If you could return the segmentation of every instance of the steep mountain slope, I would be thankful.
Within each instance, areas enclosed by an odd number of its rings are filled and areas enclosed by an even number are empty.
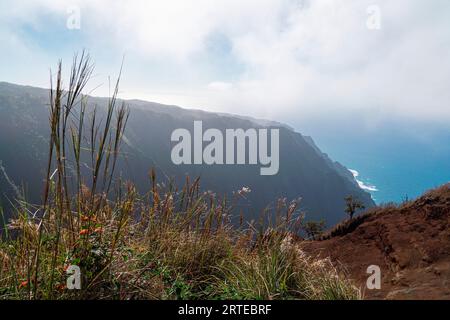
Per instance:
[[[350,223],[344,223],[336,228],[325,240],[317,241],[304,241],[299,244],[306,253],[323,257],[330,257],[335,263],[342,264],[352,277],[364,290],[368,276],[366,272],[369,265],[378,265],[381,270],[381,290],[365,290],[365,297],[371,299],[450,299],[450,184],[427,193],[415,201],[407,203],[399,207],[392,207],[373,209],[370,213],[360,216]]]
[[[241,200],[238,206],[243,212],[247,219],[256,218],[267,205],[273,206],[277,197],[285,197],[290,200],[302,197],[301,208],[307,212],[309,218],[314,219],[324,218],[330,225],[338,222],[344,218],[344,196],[352,195],[360,199],[369,207],[374,205],[370,195],[359,188],[355,181],[342,165],[333,162],[316,147],[310,138],[305,137],[286,126],[275,122],[258,120],[233,115],[212,113],[196,110],[191,110],[136,100],[125,101],[131,107],[131,113],[124,139],[126,143],[123,149],[125,157],[118,165],[118,172],[126,179],[133,181],[142,192],[149,189],[148,171],[154,166],[160,179],[174,178],[177,183],[181,184],[187,175],[194,177],[200,176],[202,189],[230,195],[244,186],[249,187],[252,191],[245,200]],[[24,185],[27,198],[37,202],[39,201],[47,153],[48,121],[48,90],[4,83],[0,83],[0,161],[10,180],[20,187]],[[280,128],[280,163],[279,174],[272,176],[260,176],[260,165],[216,165],[212,166],[200,165],[174,165],[171,160],[171,149],[175,143],[170,142],[171,133],[178,128],[185,128],[192,131],[194,120],[202,120],[204,129],[217,128],[223,132],[225,129]],[[0,172],[0,183],[1,193],[13,198],[15,191],[2,172]],[[90,97],[90,105],[97,105],[102,109],[106,105],[107,99]]]

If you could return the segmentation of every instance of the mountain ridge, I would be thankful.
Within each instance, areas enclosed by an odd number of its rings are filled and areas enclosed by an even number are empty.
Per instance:
[[[369,276],[366,269],[373,264],[381,268],[381,284],[380,289],[371,290],[365,289],[365,299],[450,299],[450,183],[436,189],[430,190],[415,200],[407,202],[397,206],[393,205],[375,208],[351,221],[347,221],[336,227],[323,236],[321,240],[303,241],[298,244],[307,254],[324,258],[330,258],[333,263],[340,266],[362,288],[366,288],[366,281]]]
[[[214,113],[201,110],[195,110],[133,99],[129,100],[121,100],[130,106],[131,113],[125,136],[124,152],[126,159],[119,164],[118,171],[135,183],[141,191],[149,187],[147,173],[151,167],[155,167],[159,177],[175,178],[177,186],[184,181],[186,176],[195,177],[200,176],[203,189],[215,191],[220,194],[230,194],[246,185],[253,191],[241,204],[248,220],[257,218],[261,211],[280,197],[291,199],[302,198],[301,207],[311,219],[324,219],[330,224],[334,224],[345,218],[344,207],[344,197],[351,194],[359,198],[369,207],[375,204],[368,193],[360,189],[343,166],[333,161],[316,147],[313,140],[276,121],[255,119],[250,117]],[[17,85],[0,81],[0,113],[2,125],[0,143],[0,157],[6,170],[17,184],[28,183],[28,195],[35,201],[39,201],[40,194],[35,190],[41,190],[48,134],[48,117],[47,113],[48,89]],[[280,131],[280,173],[273,177],[260,177],[255,166],[177,166],[170,162],[170,133],[177,128],[191,128],[194,120],[202,120],[205,128],[240,128],[244,129],[277,127]],[[102,109],[109,98],[89,96],[89,105],[97,105]],[[2,191],[8,188],[4,181],[0,185]],[[19,165],[20,169],[14,168]]]

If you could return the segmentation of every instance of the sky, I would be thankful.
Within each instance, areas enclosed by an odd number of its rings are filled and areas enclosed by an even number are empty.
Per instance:
[[[50,68],[54,68],[59,58],[68,67],[75,52],[87,49],[97,65],[91,84],[95,95],[103,96],[109,93],[108,76],[117,76],[123,57],[124,65],[120,96],[124,98],[135,98],[208,110],[234,113],[295,123],[297,119],[306,120],[333,114],[364,114],[374,121],[390,117],[446,122],[450,121],[450,2],[446,0],[313,0],[281,0],[111,1],[107,0],[35,1],[0,0],[0,81],[48,87]]]

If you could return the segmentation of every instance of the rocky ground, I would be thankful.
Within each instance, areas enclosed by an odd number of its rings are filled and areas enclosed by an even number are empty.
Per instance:
[[[338,226],[320,240],[312,241],[303,241],[299,244],[306,253],[322,257],[330,257],[332,261],[346,270],[364,292],[364,298],[369,299],[450,299],[450,184],[427,193],[415,201],[409,202],[397,207],[393,206],[375,209],[365,214]],[[366,289],[366,281],[369,276],[366,268],[370,265],[378,265],[381,269],[381,290],[370,290]]]

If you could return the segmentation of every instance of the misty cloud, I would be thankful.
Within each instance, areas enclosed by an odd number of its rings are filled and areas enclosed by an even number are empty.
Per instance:
[[[41,74],[61,56],[68,62],[73,49],[87,47],[97,60],[100,75],[115,74],[113,68],[125,53],[126,59],[122,88],[124,97],[141,98],[162,102],[276,119],[299,118],[345,112],[369,112],[379,117],[392,116],[408,118],[450,119],[450,94],[448,88],[450,81],[450,3],[444,0],[426,1],[418,0],[376,1],[344,0],[290,1],[286,0],[246,1],[197,1],[190,3],[183,1],[72,1],[68,3],[40,0],[32,3],[7,0],[0,5],[0,39],[4,45],[0,58],[9,65],[0,67],[3,80],[40,85],[47,80],[46,74]],[[65,28],[67,6],[80,5],[82,21],[80,30],[68,32]],[[369,16],[367,9],[372,5],[379,6],[381,19],[379,31],[367,28]],[[95,92],[100,95],[107,94],[107,85]],[[26,71],[23,66],[24,58],[33,65]],[[52,38],[59,30],[68,36]]]

